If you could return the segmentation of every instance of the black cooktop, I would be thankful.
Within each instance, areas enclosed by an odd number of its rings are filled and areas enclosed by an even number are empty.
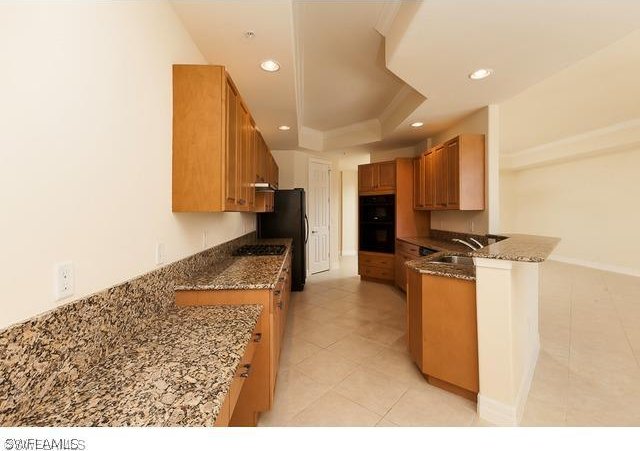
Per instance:
[[[235,256],[258,256],[281,255],[286,251],[286,245],[244,245],[234,251],[232,255]]]

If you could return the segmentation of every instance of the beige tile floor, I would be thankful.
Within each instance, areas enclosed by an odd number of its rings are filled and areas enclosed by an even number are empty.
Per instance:
[[[260,417],[260,426],[457,426],[488,425],[477,417],[474,403],[429,385],[409,359],[404,342],[404,295],[393,287],[361,281],[356,274],[355,258],[344,258],[340,269],[311,276],[303,293],[293,293],[282,351],[274,407]],[[522,422],[526,426],[599,425],[640,425],[640,279],[548,261],[542,267],[540,314],[541,352]]]

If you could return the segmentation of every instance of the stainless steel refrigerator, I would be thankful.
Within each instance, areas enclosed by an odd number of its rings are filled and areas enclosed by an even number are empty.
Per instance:
[[[293,238],[292,276],[292,291],[303,291],[306,278],[306,260],[305,249],[308,238],[308,220],[306,214],[305,191],[301,188],[286,190],[277,190],[274,194],[274,212],[268,213],[258,213],[257,218],[257,238]]]

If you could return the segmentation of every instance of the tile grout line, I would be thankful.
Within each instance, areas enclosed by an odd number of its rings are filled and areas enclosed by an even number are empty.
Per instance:
[[[620,326],[624,334],[626,341],[630,348],[635,361],[638,368],[640,368],[640,361],[638,356],[633,346],[623,322],[620,312],[616,303],[611,295],[611,291],[607,282],[605,281],[605,285],[610,297],[611,302],[616,313],[616,316],[620,324]],[[603,275],[603,281],[605,280]]]

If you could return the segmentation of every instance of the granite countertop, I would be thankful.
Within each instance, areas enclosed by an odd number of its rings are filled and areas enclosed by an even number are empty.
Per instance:
[[[552,252],[559,242],[560,238],[541,236],[517,234],[508,234],[506,239],[494,243],[475,251],[470,251],[468,255],[475,257],[494,259],[539,263],[545,261]]]
[[[254,244],[280,244],[288,246],[283,255],[271,256],[227,257],[216,264],[212,265],[190,277],[176,281],[175,290],[222,290],[271,289],[275,288],[282,267],[287,256],[291,251],[292,239],[260,239]]]
[[[408,268],[422,273],[468,280],[475,280],[475,266],[467,266],[438,263],[433,263],[434,260],[444,255],[460,255],[493,259],[539,263],[545,261],[559,242],[558,238],[531,235],[510,234],[504,236],[504,239],[474,251],[458,243],[426,237],[420,237],[398,238],[401,240],[415,245],[427,247],[440,251],[431,255],[412,260],[405,263]]]
[[[461,265],[441,263],[434,263],[432,262],[442,256],[448,255],[469,256],[466,253],[443,251],[413,260],[408,261],[404,264],[410,269],[425,274],[440,276],[473,281],[476,279],[475,274],[475,265]]]
[[[213,425],[229,390],[236,370],[240,363],[262,310],[260,305],[225,306],[175,307],[149,320],[149,327],[105,358],[100,364],[69,382],[53,388],[43,398],[33,399],[33,404],[23,409],[13,418],[2,418],[3,426],[23,425],[36,426],[209,426]]]

